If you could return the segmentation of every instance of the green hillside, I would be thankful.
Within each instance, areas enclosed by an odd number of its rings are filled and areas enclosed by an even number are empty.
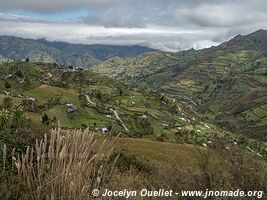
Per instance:
[[[205,140],[208,136],[211,130],[207,130],[206,136],[206,128],[198,122],[193,122],[192,118],[196,118],[195,113],[183,110],[185,106],[179,103],[175,102],[170,98],[151,90],[146,91],[132,88],[108,77],[85,70],[80,69],[76,70],[62,68],[51,64],[34,63],[26,62],[11,62],[1,65],[1,78],[0,85],[1,93],[11,97],[17,101],[28,101],[32,98],[36,100],[34,107],[28,111],[36,113],[41,117],[45,112],[51,120],[55,117],[61,124],[62,128],[74,128],[89,127],[94,130],[98,130],[104,127],[108,128],[116,133],[122,132],[129,137],[149,137],[156,138],[160,136],[167,140],[175,140],[175,135],[179,128],[186,125],[191,120],[195,128],[203,128],[203,132],[200,140]],[[66,104],[72,104],[76,106],[78,110],[73,113],[67,113]],[[122,121],[118,120],[112,110],[116,110]],[[124,128],[123,124],[127,127],[128,131]]]
[[[191,104],[180,100],[175,96],[157,91],[150,88],[136,88],[131,85],[127,85],[110,77],[92,72],[90,70],[76,69],[71,69],[52,64],[25,62],[9,62],[0,65],[0,91],[2,104],[5,104],[7,98],[11,98],[14,104],[22,104],[31,122],[35,127],[52,127],[60,123],[61,127],[65,129],[76,128],[85,128],[89,127],[92,131],[100,132],[105,129],[115,134],[119,134],[123,137],[145,138],[160,141],[166,141],[178,143],[189,143],[204,146],[220,139],[227,147],[232,140],[239,141],[242,148],[252,144],[248,139],[246,143],[239,133],[234,135],[230,132],[219,128],[208,118],[203,117]],[[256,143],[249,148],[255,148],[260,152],[265,151],[265,147]],[[254,111],[264,116],[264,109]],[[190,82],[183,81],[184,83],[191,84]],[[216,111],[217,107],[211,107]]]
[[[160,52],[142,55],[134,58],[120,59],[113,59],[94,67],[94,71],[106,74],[121,80],[129,80],[130,76],[133,84],[145,87],[159,88],[161,91],[189,104],[203,114],[202,116],[214,122],[221,127],[227,130],[244,134],[254,138],[258,138],[266,141],[267,115],[267,56],[266,41],[267,43],[267,31],[260,30],[246,36],[237,36],[231,40],[216,47],[196,51],[192,50],[166,54]],[[162,57],[158,60],[154,57]]]
[[[84,185],[103,169],[107,173],[110,166],[114,171],[111,176],[107,177],[117,184],[111,186],[115,189],[128,187],[137,189],[141,186],[175,188],[182,185],[181,190],[185,188],[193,189],[206,188],[210,185],[215,188],[219,187],[249,189],[254,187],[263,190],[266,184],[266,163],[267,147],[266,143],[248,138],[235,132],[234,133],[221,129],[208,118],[203,117],[203,113],[199,112],[190,103],[159,90],[155,90],[148,87],[138,88],[134,86],[88,70],[67,68],[53,64],[26,62],[5,62],[0,65],[0,147],[0,154],[4,156],[0,160],[0,173],[2,190],[0,194],[5,199],[22,199],[28,199],[39,193],[45,197],[48,187],[60,187],[66,185],[66,177],[70,185],[80,182],[86,172],[91,172],[84,181]],[[245,99],[258,98],[264,98],[264,91],[259,90],[257,94],[248,94]],[[49,172],[55,168],[56,174],[50,177]],[[92,173],[89,166],[93,166],[97,170]],[[260,110],[256,110],[259,116],[265,114]],[[88,159],[87,168],[81,168]],[[187,79],[183,84],[193,84]],[[66,171],[67,175],[62,176],[62,171]],[[234,109],[238,104],[232,103]],[[57,162],[60,168],[55,167]],[[216,111],[218,107],[212,107]]]

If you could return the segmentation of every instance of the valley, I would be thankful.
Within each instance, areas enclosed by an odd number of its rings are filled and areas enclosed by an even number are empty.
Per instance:
[[[266,118],[267,114],[266,105],[267,101],[266,97],[266,84],[267,79],[266,72],[267,68],[266,61],[266,47],[267,33],[263,29],[246,36],[238,36],[229,41],[218,46],[196,51],[192,49],[187,51],[183,51],[178,53],[154,53],[142,55],[133,58],[119,59],[112,59],[93,67],[93,71],[108,75],[119,80],[130,80],[133,84],[142,88],[147,87],[156,88],[171,96],[189,104],[204,115],[201,116],[214,122],[220,127],[230,131],[244,134],[250,137],[266,141]],[[162,56],[160,61],[154,63],[156,54],[160,54]]]
[[[242,134],[221,128],[203,115],[196,109],[197,101],[189,98],[185,101],[177,96],[163,90],[158,91],[150,87],[134,87],[130,84],[127,84],[104,75],[99,74],[86,69],[76,68],[78,69],[67,68],[61,65],[17,61],[2,63],[0,87],[2,95],[0,98],[3,106],[8,99],[16,105],[22,105],[31,127],[40,128],[51,128],[59,125],[64,129],[87,129],[100,134],[106,134],[110,131],[114,136],[118,135],[123,138],[141,138],[161,142],[165,142],[185,144],[191,144],[208,148],[212,148],[218,142],[226,148],[231,148],[235,146],[248,153],[260,157],[265,156],[266,147],[266,143],[242,136]]]
[[[264,43],[266,31],[259,31],[248,36],[239,36],[219,46],[197,51],[193,49],[176,53],[162,52],[148,52],[136,57],[115,57],[89,68],[67,66],[52,62],[36,62],[29,59],[16,61],[2,57],[0,67],[0,145],[4,147],[0,150],[4,159],[7,147],[19,156],[21,152],[29,152],[29,147],[35,144],[36,152],[40,153],[38,139],[41,145],[47,145],[47,133],[51,132],[50,142],[54,139],[61,151],[56,156],[62,156],[66,148],[90,148],[92,152],[103,152],[111,160],[116,160],[116,176],[111,179],[119,184],[114,188],[125,187],[125,179],[129,187],[139,188],[143,184],[178,187],[177,182],[188,188],[199,188],[198,180],[202,180],[200,185],[221,184],[220,179],[229,180],[236,176],[236,170],[246,177],[245,181],[230,184],[245,188],[242,184],[249,181],[257,185],[264,185],[265,178],[259,179],[258,172],[264,172],[267,154],[266,131],[267,96],[266,77],[267,62],[265,47],[251,42],[255,34]],[[8,165],[12,170],[12,162],[3,159],[2,166]],[[70,141],[68,147],[60,143]],[[215,178],[211,180],[204,178],[211,175]],[[3,171],[2,177],[10,177]],[[139,181],[137,185],[133,182],[137,177]],[[87,142],[86,137],[92,137]],[[77,172],[77,178],[82,174]],[[249,165],[243,166],[244,161]],[[182,180],[187,180],[186,185]]]
[[[195,200],[249,200],[266,199],[267,189],[267,1],[261,0],[248,1],[218,0],[88,0],[49,0],[43,1],[12,0],[0,2],[0,189],[0,200]]]

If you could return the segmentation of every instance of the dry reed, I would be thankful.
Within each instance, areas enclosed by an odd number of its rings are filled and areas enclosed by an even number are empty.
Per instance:
[[[12,162],[15,166],[19,175],[22,176],[29,188],[29,191],[32,199],[67,199],[71,200],[86,199],[91,199],[91,191],[96,188],[100,189],[104,186],[108,185],[114,172],[114,168],[117,158],[111,161],[111,156],[114,149],[114,139],[108,138],[97,148],[96,145],[95,135],[88,130],[88,129],[84,131],[78,130],[69,131],[63,135],[61,129],[52,129],[49,140],[46,134],[40,141],[36,140],[35,148],[27,147],[26,152],[16,157],[14,155],[15,150],[12,151]],[[3,153],[4,166],[5,168],[6,153]],[[2,149],[6,151],[6,146]]]

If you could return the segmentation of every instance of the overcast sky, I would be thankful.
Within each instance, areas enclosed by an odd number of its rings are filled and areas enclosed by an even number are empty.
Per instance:
[[[63,41],[75,43],[83,43],[114,44],[127,45],[138,44],[166,51],[177,51],[192,48],[198,49],[216,45],[238,34],[246,34],[261,29],[267,29],[267,0],[44,0],[0,0],[0,35],[12,35],[27,38],[45,38],[49,40]]]

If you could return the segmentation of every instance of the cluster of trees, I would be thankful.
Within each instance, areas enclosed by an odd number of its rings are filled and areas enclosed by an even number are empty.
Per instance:
[[[22,102],[23,102],[23,106],[24,105],[26,110],[32,112],[41,112],[45,110],[49,109],[57,105],[61,105],[61,103],[62,95],[60,94],[54,97],[51,97],[46,103],[39,105],[37,105],[37,100],[24,99]]]
[[[23,148],[28,144],[32,144],[36,138],[35,133],[33,133],[33,129],[30,125],[31,121],[26,117],[25,112],[24,106],[22,104],[16,105],[12,100],[10,97],[4,98],[0,106],[0,146],[4,144],[6,144],[10,146],[11,147],[15,147],[19,149]],[[42,132],[37,130],[38,134]]]
[[[133,132],[134,136],[141,137],[145,135],[149,135],[153,134],[153,128],[151,124],[148,119],[140,118],[140,116],[136,115],[134,115],[134,116],[128,119],[129,123],[132,127],[132,134]]]
[[[46,113],[44,113],[41,118],[42,123],[47,126],[51,125],[55,125],[57,122],[57,118],[54,116],[51,120],[49,117]]]
[[[91,95],[93,97],[97,99],[103,103],[106,103],[110,101],[112,97],[107,93],[100,90],[92,90]]]
[[[14,105],[12,99],[9,97],[7,97],[3,99],[3,102],[0,108],[0,131],[4,131],[9,132],[16,130],[16,129],[25,127],[28,123],[26,122],[28,121],[24,114],[24,107],[22,104],[18,105]]]
[[[11,84],[6,80],[5,79],[4,85],[6,89],[7,89],[11,88]]]

